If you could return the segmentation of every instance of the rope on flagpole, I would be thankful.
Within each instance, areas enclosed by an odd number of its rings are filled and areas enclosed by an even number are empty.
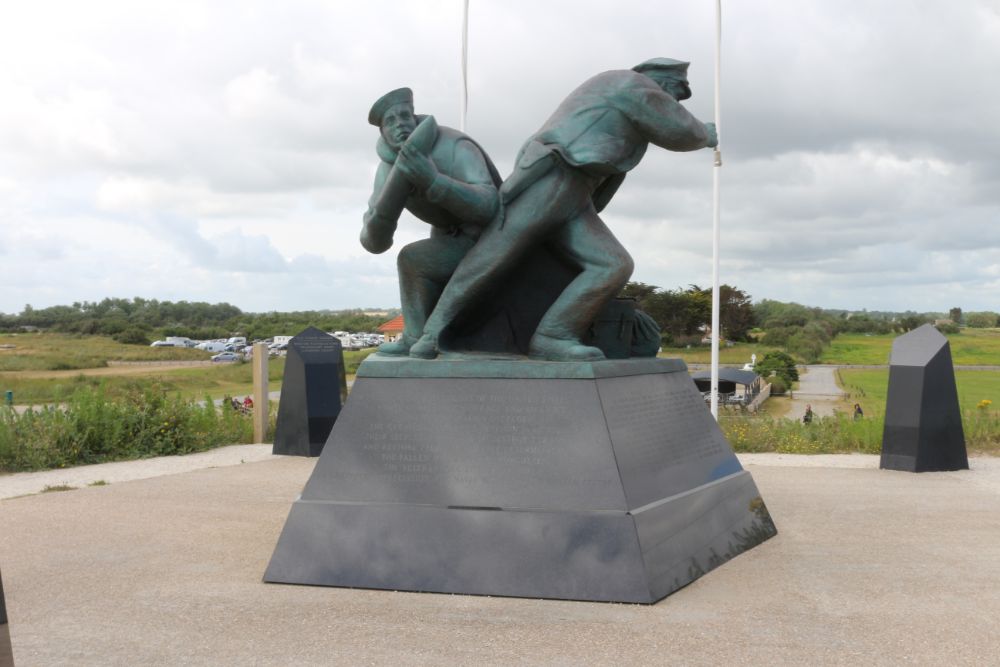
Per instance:
[[[720,282],[719,275],[720,253],[720,173],[722,164],[720,147],[721,143],[720,119],[721,57],[721,0],[716,0],[715,23],[716,32],[715,49],[715,85],[714,120],[719,143],[714,150],[713,173],[713,271],[711,341],[711,400],[710,407],[713,417],[718,421],[719,354],[719,342],[721,337],[720,322]]]
[[[460,130],[465,133],[468,104],[468,78],[467,74],[468,64],[468,28],[469,0],[464,0],[463,5],[462,40],[461,60],[462,82],[462,103],[460,119]]]

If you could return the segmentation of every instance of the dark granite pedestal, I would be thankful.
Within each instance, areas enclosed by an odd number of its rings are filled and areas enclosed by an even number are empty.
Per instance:
[[[291,511],[264,578],[272,582],[470,594],[653,603],[777,532],[750,474],[742,469],[680,361],[656,359],[570,363],[520,361],[387,359],[375,356],[366,360],[311,477]]]

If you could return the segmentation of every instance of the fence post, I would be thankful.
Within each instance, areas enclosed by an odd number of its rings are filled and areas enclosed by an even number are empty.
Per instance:
[[[268,349],[266,343],[254,343],[253,348],[253,357],[252,361],[253,373],[253,394],[254,408],[253,412],[254,438],[253,442],[257,444],[264,443],[266,436],[269,417],[268,378]]]

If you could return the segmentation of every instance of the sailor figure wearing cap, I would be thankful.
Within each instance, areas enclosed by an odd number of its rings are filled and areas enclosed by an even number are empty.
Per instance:
[[[430,238],[409,244],[400,251],[397,262],[405,330],[400,340],[379,346],[380,354],[406,355],[423,330],[424,323],[453,272],[498,209],[499,174],[484,150],[468,136],[454,129],[437,126],[433,116],[414,116],[413,96],[410,88],[401,88],[387,93],[374,103],[368,121],[381,129],[376,148],[380,161],[361,236],[362,245],[372,253],[381,253],[390,248],[399,217],[404,207],[418,218],[432,225]]]
[[[606,304],[622,289],[632,273],[633,261],[598,215],[624,180],[625,174],[640,162],[649,143],[674,151],[689,151],[718,145],[714,124],[700,122],[678,102],[692,96],[686,75],[689,63],[666,58],[655,58],[628,70],[607,71],[588,80],[570,94],[537,133],[521,149],[513,172],[500,188],[502,210],[457,268],[425,325],[423,337],[411,347],[410,356],[435,358],[441,332],[472,305],[486,299],[531,247],[543,244],[580,271],[542,318],[529,344],[531,358],[560,361],[604,359],[600,349],[581,344],[581,337]]]

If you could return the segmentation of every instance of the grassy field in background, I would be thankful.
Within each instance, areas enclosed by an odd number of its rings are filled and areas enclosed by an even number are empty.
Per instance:
[[[0,334],[0,372],[13,371],[76,370],[106,367],[108,361],[186,361],[209,360],[212,354],[201,350],[165,347],[157,348],[141,345],[125,345],[103,336],[88,336],[52,333],[24,333],[20,334]]]
[[[0,391],[13,390],[16,404],[36,404],[59,403],[81,388],[96,388],[102,385],[112,388],[137,383],[158,384],[171,394],[186,398],[201,399],[205,397],[220,398],[224,396],[240,396],[252,393],[252,367],[250,363],[217,363],[210,366],[163,368],[146,370],[123,366],[121,374],[105,373],[98,375],[69,372],[57,377],[33,377],[17,373],[0,373]],[[276,358],[269,361],[269,390],[275,391],[280,389],[284,366],[284,359]]]
[[[884,414],[888,385],[889,369],[839,369],[838,381],[849,396],[847,403],[851,404],[859,402],[867,415]],[[1000,409],[1000,371],[991,371],[957,370],[955,374],[960,406],[963,411],[975,410],[982,399],[992,401],[992,409]]]
[[[760,414],[749,415],[726,411],[720,412],[720,425],[727,438],[737,452],[773,452],[798,454],[853,453],[880,454],[881,448],[889,370],[885,369],[838,369],[838,381],[849,394],[841,403],[836,415],[816,418],[811,424],[782,418],[782,407],[787,405],[787,399],[769,399]],[[956,377],[965,440],[970,455],[1000,455],[1000,371],[987,371],[958,370]],[[854,402],[861,404],[865,414],[865,419],[856,421],[851,417]],[[984,399],[993,403],[979,407]]]
[[[96,388],[102,383],[111,388],[137,382],[156,383],[172,394],[189,399],[216,398],[246,395],[252,393],[252,366],[248,363],[221,363],[208,365],[168,367],[155,362],[188,361],[204,361],[212,355],[198,350],[121,345],[106,337],[53,334],[0,335],[0,344],[15,344],[16,348],[0,350],[0,392],[13,391],[16,405],[59,403],[81,387]],[[272,358],[269,362],[269,390],[280,390],[284,370],[284,358]],[[373,348],[359,351],[344,351],[347,374],[353,375],[361,361],[373,352]],[[149,369],[139,366],[107,367],[108,361],[149,361]]]
[[[888,365],[892,342],[897,335],[841,334],[835,338],[822,354],[821,363],[844,365]],[[973,329],[965,328],[958,334],[948,335],[954,365],[1000,365],[1000,329]]]

